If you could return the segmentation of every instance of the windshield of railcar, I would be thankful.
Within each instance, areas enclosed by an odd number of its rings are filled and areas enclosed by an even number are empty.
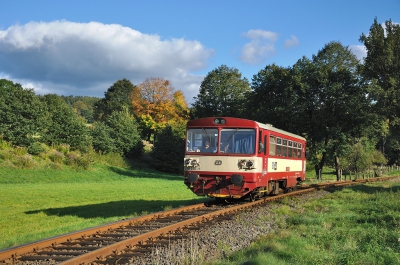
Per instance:
[[[218,135],[218,130],[215,128],[192,128],[187,130],[187,136],[186,151],[191,152],[213,153],[217,153]]]
[[[254,154],[255,150],[255,139],[256,133],[254,129],[221,129],[221,134],[220,153],[250,154]]]

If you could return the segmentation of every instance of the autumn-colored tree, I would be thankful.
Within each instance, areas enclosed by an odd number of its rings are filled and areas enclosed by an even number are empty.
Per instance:
[[[175,92],[173,87],[170,81],[160,78],[148,78],[142,83],[135,87],[132,92],[132,103],[133,111],[135,114],[143,137],[150,141],[152,136],[157,132],[164,128],[167,124],[176,123],[187,121],[189,112],[183,93],[179,90]]]

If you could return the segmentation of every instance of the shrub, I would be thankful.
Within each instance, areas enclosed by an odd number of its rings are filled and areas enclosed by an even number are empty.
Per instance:
[[[49,156],[49,158],[50,158],[52,162],[57,163],[62,163],[62,162],[64,158],[64,154],[58,151],[54,150]]]
[[[72,151],[72,152],[69,153],[65,155],[66,160],[65,163],[65,164],[69,166],[73,166],[77,165],[77,162],[80,157],[80,154],[77,152]]]
[[[31,168],[35,167],[36,163],[32,158],[33,157],[29,154],[24,154],[26,155],[20,156],[13,162],[15,166],[19,167],[20,168]]]
[[[14,148],[14,154],[18,156],[22,156],[28,154],[28,149],[25,147],[21,147],[17,146],[15,147]]]
[[[7,160],[11,160],[11,159],[13,156],[13,154],[11,150],[0,150],[0,159]]]
[[[44,145],[45,144],[43,144],[39,142],[35,142],[30,145],[29,145],[28,149],[28,153],[32,155],[39,155],[41,153],[46,151],[46,149]]]

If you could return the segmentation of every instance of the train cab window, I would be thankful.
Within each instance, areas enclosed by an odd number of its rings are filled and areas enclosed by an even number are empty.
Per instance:
[[[216,153],[217,149],[218,137],[218,130],[215,128],[188,128],[187,133],[186,152],[193,152],[212,153]]]
[[[293,152],[293,142],[292,141],[288,141],[288,157],[292,157],[292,152],[293,154],[292,150]]]
[[[247,154],[254,154],[255,150],[255,146],[256,132],[254,129],[241,129],[238,128],[234,129],[222,129],[221,132],[220,153],[224,153]]]
[[[274,156],[276,155],[276,137],[272,135],[270,135],[270,140],[269,151],[269,155]]]
[[[285,139],[283,139],[282,143],[282,147],[283,151],[282,154],[285,158],[287,155],[287,140]]]
[[[282,139],[280,138],[275,139],[277,140],[276,149],[276,155],[278,156],[282,156]]]

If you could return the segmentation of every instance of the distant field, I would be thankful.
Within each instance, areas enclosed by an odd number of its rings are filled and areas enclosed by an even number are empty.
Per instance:
[[[135,170],[96,165],[89,171],[65,168],[61,170],[47,169],[22,169],[0,168],[0,249],[6,248],[41,239],[118,220],[199,202],[204,199],[196,196],[183,184],[183,177],[179,175],[166,174],[147,169],[143,170]]]

